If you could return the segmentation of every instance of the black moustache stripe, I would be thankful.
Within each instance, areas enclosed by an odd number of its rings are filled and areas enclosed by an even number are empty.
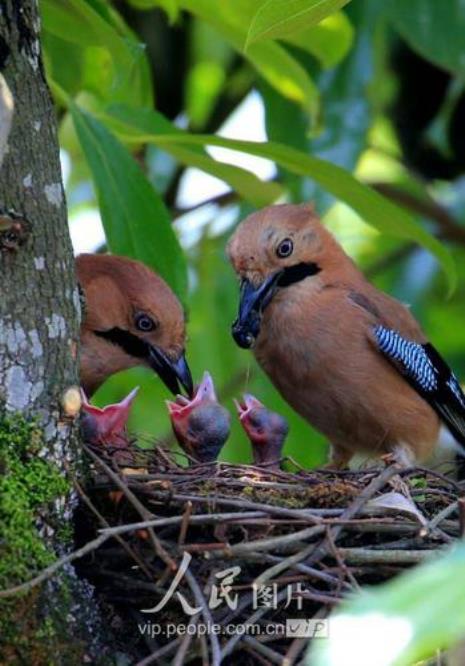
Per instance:
[[[98,336],[103,338],[120,347],[129,355],[136,358],[148,358],[150,351],[150,347],[148,343],[128,331],[115,327],[111,329],[103,331],[94,330],[94,333]]]
[[[277,287],[287,287],[301,281],[307,277],[316,275],[322,270],[316,263],[300,263],[283,269],[282,273],[277,282]]]

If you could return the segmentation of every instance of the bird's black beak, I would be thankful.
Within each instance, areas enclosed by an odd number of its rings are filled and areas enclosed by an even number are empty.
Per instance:
[[[95,334],[118,346],[128,355],[142,360],[148,364],[160,377],[170,391],[175,395],[182,392],[179,386],[179,382],[191,398],[193,394],[193,382],[190,370],[184,355],[185,354],[181,354],[177,361],[172,361],[160,348],[155,346],[126,330],[115,327],[114,328],[102,331],[94,330]]]
[[[271,300],[276,290],[283,271],[278,271],[267,277],[257,288],[248,279],[244,278],[241,282],[239,308],[238,316],[232,326],[232,334],[235,341],[240,347],[246,349],[252,346],[260,331],[261,318],[264,310]]]
[[[239,310],[238,316],[232,326],[232,335],[239,347],[248,348],[252,346],[260,331],[262,313],[272,299],[278,288],[285,288],[302,281],[308,277],[317,275],[321,270],[318,264],[311,262],[300,262],[277,271],[266,278],[258,287],[254,287],[252,283],[246,278],[242,279],[241,284]]]
[[[164,352],[157,347],[150,345],[148,362],[150,366],[159,376],[170,391],[175,395],[183,392],[180,388],[179,383],[184,388],[188,396],[192,398],[194,390],[191,372],[183,353],[177,361],[171,361]]]

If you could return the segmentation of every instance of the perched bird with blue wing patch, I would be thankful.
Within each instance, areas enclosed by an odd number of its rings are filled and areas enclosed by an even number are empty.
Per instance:
[[[356,452],[372,457],[392,453],[404,464],[429,459],[441,442],[465,453],[465,397],[455,376],[435,348],[430,344],[408,308],[370,284],[318,218],[311,205],[273,205],[251,215],[239,225],[228,244],[228,255],[241,281],[239,315],[233,326],[233,336],[239,346],[252,349],[258,362],[290,405],[330,440],[332,446],[331,467],[345,467]]]

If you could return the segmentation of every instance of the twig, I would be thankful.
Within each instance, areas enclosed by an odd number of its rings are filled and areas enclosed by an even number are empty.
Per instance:
[[[338,578],[328,573],[306,565],[301,563],[296,563],[288,567],[307,575],[308,577],[323,581],[324,582],[331,585],[337,585],[339,582]],[[282,558],[274,555],[266,554],[257,555],[257,559],[270,562],[280,562]],[[348,591],[352,589],[349,583],[343,580],[343,587],[346,587]]]
[[[400,470],[399,473],[400,476],[407,476],[418,475],[418,471],[426,475],[424,476],[431,476],[445,483],[449,486],[453,488],[456,492],[460,492],[461,490],[460,484],[452,478],[445,475],[439,472],[435,469],[431,469],[423,467],[416,467],[418,468],[404,470]]]
[[[259,653],[255,650],[254,650],[252,646],[245,644],[244,646],[244,650],[253,658],[254,662],[257,666],[270,666],[270,660],[266,659]]]
[[[232,506],[246,510],[248,509],[262,511],[269,514],[279,515],[290,518],[299,518],[305,520],[312,524],[317,525],[322,523],[321,517],[317,515],[319,510],[312,511],[290,509],[261,503],[224,497],[201,496],[188,494],[177,493],[173,493],[171,498],[181,501],[191,501],[194,503],[208,503]],[[154,494],[158,494],[158,491],[154,491]]]
[[[185,510],[182,517],[178,539],[178,545],[184,544],[192,512],[193,505],[191,501],[186,502]]]
[[[446,209],[441,206],[433,199],[426,194],[421,198],[396,186],[389,183],[373,183],[372,187],[385,196],[418,214],[432,219],[438,224],[439,230],[439,237],[445,239],[454,241],[458,243],[465,244],[465,228],[458,224],[450,215]]]
[[[274,473],[262,467],[221,463],[187,467],[170,453],[154,451],[150,464],[151,474],[119,479],[145,508],[147,519],[101,530],[100,536],[120,535],[151,527],[176,562],[183,551],[197,551],[179,584],[186,599],[190,598],[201,611],[190,623],[198,622],[241,625],[242,631],[225,637],[222,651],[219,637],[192,632],[170,647],[168,661],[179,666],[193,657],[205,666],[248,659],[259,664],[296,664],[303,647],[285,635],[243,635],[251,624],[283,623],[286,613],[282,601],[289,597],[289,585],[300,584],[293,592],[308,617],[324,617],[349,592],[366,582],[387,579],[408,566],[443,550],[445,542],[458,534],[460,524],[452,507],[460,495],[454,483],[437,473],[418,469],[400,470],[394,465],[386,468],[339,472],[300,469],[296,474],[283,471]],[[121,547],[112,541],[93,562],[91,578],[99,581],[107,602],[139,608],[143,599],[154,594],[161,598],[169,587],[169,579],[148,582],[137,568],[126,572],[127,558],[120,559]],[[383,487],[394,474],[399,474],[407,485],[417,488],[416,501],[434,529],[419,537],[417,524],[407,517],[385,512],[375,516],[364,503],[385,491]],[[231,590],[240,597],[232,609],[225,603],[208,608],[212,585],[216,580],[212,561],[222,564],[226,559],[240,565],[240,577],[234,579]],[[256,607],[257,591],[253,587],[273,578],[273,604]],[[97,465],[94,489],[103,494],[116,488],[113,478]],[[174,598],[160,621],[186,622]],[[140,554],[147,553],[153,558],[149,543],[140,541]],[[257,492],[257,501],[246,497],[249,486]],[[286,506],[287,498],[298,501],[300,508]],[[158,651],[148,657],[155,664]],[[215,529],[220,525],[228,530],[223,533]],[[313,497],[319,508],[313,508]]]
[[[250,552],[279,549],[289,545],[293,545],[300,539],[309,539],[324,533],[325,528],[324,525],[319,525],[282,536],[231,545],[224,549],[211,553],[211,556],[220,558],[229,557],[239,557]]]
[[[303,650],[304,650],[308,643],[308,639],[304,638],[295,638],[291,643],[287,651],[284,656],[282,663],[282,666],[292,666]]]
[[[233,191],[230,191],[202,201],[187,208],[173,208],[172,213],[174,218],[184,215],[189,214],[205,206],[213,206],[215,205],[221,207],[238,201],[238,197],[237,193]]]
[[[201,612],[204,618],[205,624],[212,626],[214,622],[206,600],[197,581],[193,575],[189,570],[186,570],[184,574],[186,580],[193,594],[197,604],[202,608]],[[209,634],[209,639],[211,648],[212,666],[220,666],[221,662],[221,647],[217,636],[212,630]]]
[[[297,553],[288,557],[262,573],[254,582],[258,585],[263,585],[264,583],[288,568],[308,558],[312,554],[312,556],[307,564],[313,564],[324,556],[326,549],[321,545],[316,551],[314,544],[310,544]],[[375,493],[384,486],[387,481],[398,472],[398,465],[392,465],[384,470],[376,477],[367,486],[347,509],[342,512],[342,517],[346,519],[352,518]],[[333,528],[333,536],[334,543],[343,526]],[[324,532],[323,528],[320,532]]]
[[[192,631],[188,630],[181,643],[172,662],[172,666],[183,666],[187,652],[192,641],[193,635]],[[196,616],[192,617],[189,623],[188,627],[196,628],[201,615],[199,612]]]
[[[456,501],[451,504],[447,506],[436,515],[433,519],[429,521],[427,527],[429,530],[433,530],[445,519],[449,517],[452,513],[458,509],[458,501]]]
[[[380,490],[381,490],[388,481],[399,472],[399,465],[395,463],[387,467],[364,488],[360,494],[344,511],[341,517],[347,519],[354,517],[359,512],[366,502],[370,499]],[[327,546],[323,543],[315,549],[315,551],[309,559],[308,564],[313,564],[321,559],[327,552]],[[343,524],[332,528],[332,536],[334,543],[343,529]]]
[[[231,653],[238,642],[242,638],[242,634],[236,634],[225,644],[221,652],[221,658],[223,659]],[[254,612],[247,620],[244,624],[246,626],[250,626],[257,622],[261,618],[271,609],[268,607],[261,607]],[[281,601],[287,597],[287,588],[278,593],[276,599],[277,603]]]
[[[339,548],[340,555],[348,562],[355,565],[374,564],[393,564],[397,565],[414,564],[439,556],[442,549],[432,550],[373,550],[366,548]]]
[[[128,500],[143,519],[149,519],[153,517],[153,514],[147,510],[130,489],[112,469],[87,446],[83,445],[85,451],[105,472],[124,494]],[[156,555],[173,571],[177,571],[177,564],[170,556],[163,547],[155,533],[152,526],[147,528]]]
[[[331,596],[318,592],[309,589],[305,589],[298,595],[300,596],[325,605],[335,605],[341,602],[341,597]]]
[[[334,541],[331,529],[327,528],[326,533],[326,537],[329,544],[330,550],[344,575],[348,578],[352,586],[356,591],[360,590],[360,586],[350,570],[347,566],[344,560],[341,556],[340,552]]]
[[[175,516],[167,518],[156,518],[149,520],[106,528],[99,530],[100,533],[110,535],[121,534],[151,527],[163,527],[177,524],[182,522],[184,516]],[[226,522],[241,519],[245,514],[233,512],[235,513],[224,513],[202,514],[191,516],[190,521],[191,524],[215,524],[219,521]],[[254,518],[265,517],[265,512],[249,512],[247,515]]]
[[[386,254],[366,268],[364,272],[367,277],[371,278],[387,270],[399,262],[407,258],[413,251],[417,249],[417,245],[414,243],[406,243]]]
[[[458,499],[459,519],[459,532],[461,537],[464,538],[465,536],[465,498],[463,497],[462,497]]]
[[[109,524],[106,520],[94,505],[79,483],[76,478],[73,478],[73,483],[80,497],[104,527],[111,529]],[[141,559],[119,534],[114,534],[114,537],[126,552],[136,563],[141,569],[147,577],[147,578],[152,579],[153,577],[146,565]],[[69,467],[65,461],[64,465],[69,474],[70,472]]]
[[[263,644],[258,640],[252,636],[244,635],[243,640],[244,642],[252,647],[257,652],[273,663],[276,664],[281,665],[283,661],[283,655]]]
[[[52,577],[54,573],[68,563],[80,558],[92,551],[97,549],[113,535],[107,534],[102,534],[97,537],[80,548],[70,553],[56,561],[33,578],[26,582],[4,590],[0,590],[0,598],[8,598],[24,592],[28,592],[34,587],[40,584],[46,580]]]
[[[159,649],[143,659],[137,662],[134,666],[148,666],[151,664],[158,663],[161,658],[168,655],[175,650],[177,646],[181,643],[183,637],[178,637],[169,643]]]

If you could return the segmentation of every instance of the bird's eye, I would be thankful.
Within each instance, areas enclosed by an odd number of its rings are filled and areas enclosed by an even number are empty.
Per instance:
[[[149,315],[142,313],[135,315],[135,325],[137,329],[143,332],[149,332],[155,329],[156,325],[152,318]]]
[[[293,250],[293,242],[290,238],[286,238],[279,244],[276,250],[276,253],[279,258],[284,258],[288,257],[292,254]]]

